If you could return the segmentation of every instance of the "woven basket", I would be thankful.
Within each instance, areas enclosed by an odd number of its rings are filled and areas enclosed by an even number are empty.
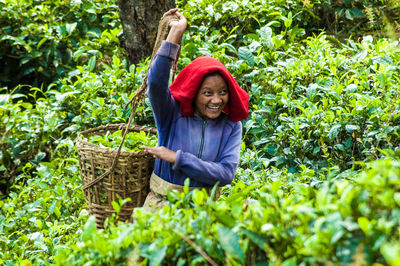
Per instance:
[[[130,198],[131,201],[122,206],[120,211],[118,220],[123,221],[131,220],[131,216],[134,208],[142,206],[149,191],[149,182],[154,164],[154,158],[149,154],[143,151],[131,152],[121,151],[118,157],[114,168],[111,172],[107,173],[112,167],[113,161],[116,156],[117,150],[107,148],[103,148],[85,141],[83,137],[87,138],[92,135],[104,135],[107,131],[114,132],[126,128],[126,124],[110,124],[80,132],[76,141],[76,145],[78,153],[80,169],[86,201],[90,215],[94,215],[96,219],[97,228],[103,228],[104,222],[106,218],[111,216],[115,211],[112,206],[112,201],[118,202],[119,198]],[[128,132],[137,131],[144,131],[154,135],[158,131],[154,128],[133,126],[128,128]],[[102,177],[100,181],[98,177]]]
[[[114,201],[118,202],[119,198],[125,199],[129,197],[131,201],[123,205],[120,211],[118,220],[122,221],[131,220],[131,216],[134,208],[142,206],[149,191],[149,184],[150,178],[154,165],[154,157],[148,153],[143,151],[133,152],[125,152],[121,150],[124,141],[127,133],[131,131],[144,131],[153,134],[157,134],[157,129],[153,128],[136,126],[130,127],[132,121],[137,107],[140,101],[144,99],[147,86],[147,74],[146,74],[140,87],[130,101],[126,104],[125,108],[131,104],[132,111],[129,120],[127,124],[110,124],[80,132],[76,141],[76,145],[78,152],[79,162],[83,185],[82,185],[90,215],[95,215],[96,219],[97,228],[103,228],[105,219],[115,213],[111,203]],[[123,137],[118,150],[104,148],[87,142],[80,136],[87,137],[93,135],[100,135],[105,134],[108,130],[112,133],[120,129],[124,129]],[[154,47],[150,65],[163,40],[168,36],[170,22],[180,20],[175,14],[166,14],[161,19],[159,25],[156,42]],[[180,48],[172,69],[172,80],[174,80],[177,67],[177,63],[180,53]]]

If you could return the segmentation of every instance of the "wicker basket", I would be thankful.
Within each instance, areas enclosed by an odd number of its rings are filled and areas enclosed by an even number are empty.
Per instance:
[[[149,191],[149,182],[154,163],[154,158],[149,154],[143,151],[131,152],[122,152],[117,156],[117,150],[105,148],[92,144],[86,141],[82,137],[86,138],[92,135],[104,135],[107,131],[114,132],[121,129],[126,129],[127,125],[123,124],[110,124],[87,130],[79,133],[76,143],[78,153],[80,169],[86,200],[90,215],[94,215],[96,219],[97,228],[103,228],[105,219],[111,216],[115,211],[112,206],[112,201],[118,202],[119,198],[125,199],[129,197],[131,201],[122,206],[119,215],[119,221],[131,220],[131,216],[134,208],[142,206]],[[128,128],[128,132],[135,131],[144,131],[154,135],[158,131],[154,128],[133,126]],[[113,162],[116,157],[118,157],[114,168]]]
[[[80,132],[76,141],[76,145],[78,152],[79,162],[85,196],[90,215],[95,215],[96,219],[97,228],[103,228],[105,219],[110,216],[115,212],[112,206],[112,201],[116,201],[120,198],[124,199],[129,197],[131,201],[122,206],[119,215],[119,220],[123,221],[130,220],[134,208],[142,206],[149,191],[149,186],[150,178],[154,165],[154,157],[148,153],[143,151],[135,152],[122,152],[121,148],[125,139],[126,134],[130,131],[144,131],[153,134],[157,134],[157,129],[153,128],[136,126],[130,127],[137,107],[140,101],[144,99],[147,86],[147,72],[141,86],[125,107],[132,105],[131,115],[127,124],[110,124]],[[118,150],[104,148],[87,142],[81,136],[86,137],[98,134],[105,134],[107,131],[114,132],[121,129],[125,129],[121,143]],[[170,22],[180,20],[175,14],[167,14],[162,17],[159,24],[156,42],[153,51],[150,65],[163,40],[168,36]],[[172,70],[172,80],[174,80],[177,67],[177,63],[180,53],[179,48],[176,60],[174,62]]]

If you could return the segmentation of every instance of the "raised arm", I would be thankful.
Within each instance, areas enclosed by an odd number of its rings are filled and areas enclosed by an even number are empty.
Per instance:
[[[179,47],[178,43],[182,40],[182,37],[187,26],[187,21],[185,17],[177,11],[179,9],[171,9],[163,15],[175,14],[180,19],[177,21],[173,21],[169,24],[170,28],[166,41],[163,42],[153,61],[148,74],[148,94],[152,107],[157,127],[159,131],[162,130],[163,126],[169,124],[173,110],[176,106],[175,101],[170,92],[168,86],[170,71],[173,61],[176,60],[177,54]],[[142,149],[152,154],[155,158],[159,158],[171,163],[174,163],[176,155],[177,153],[162,146],[153,148],[152,147],[142,146]]]
[[[148,75],[148,89],[147,93],[149,97],[158,129],[162,129],[163,125],[171,123],[169,120],[175,106],[176,106],[175,101],[171,95],[168,87],[169,83],[170,70],[173,62],[176,59],[179,48],[179,44],[187,24],[186,18],[177,11],[177,9],[172,9],[163,15],[175,14],[179,19],[178,21],[173,21],[169,24],[170,28],[166,41],[163,42],[151,64]]]

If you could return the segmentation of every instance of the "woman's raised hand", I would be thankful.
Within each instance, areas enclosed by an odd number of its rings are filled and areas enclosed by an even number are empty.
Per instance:
[[[168,11],[163,15],[175,14],[179,19],[178,21],[174,21],[170,22],[170,30],[166,40],[170,42],[176,43],[180,43],[181,40],[185,30],[187,26],[187,21],[185,17],[181,14],[179,13],[177,8]]]

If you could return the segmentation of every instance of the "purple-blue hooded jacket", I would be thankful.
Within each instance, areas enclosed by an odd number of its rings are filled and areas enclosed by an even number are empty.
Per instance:
[[[177,152],[176,161],[172,164],[160,159],[155,160],[154,173],[166,181],[174,184],[183,185],[186,178],[190,178],[190,187],[209,187],[219,182],[219,186],[230,184],[234,177],[238,164],[240,153],[242,130],[242,122],[233,122],[224,112],[217,119],[204,120],[196,114],[192,116],[183,116],[180,111],[179,102],[173,98],[168,87],[171,66],[177,55],[179,45],[164,41],[161,46],[150,67],[148,74],[148,94],[152,107],[156,125],[158,130],[158,145],[166,147]]]

